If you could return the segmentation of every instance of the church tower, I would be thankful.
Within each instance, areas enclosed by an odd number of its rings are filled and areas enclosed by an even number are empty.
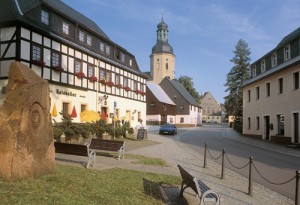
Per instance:
[[[168,43],[168,25],[164,22],[163,15],[161,21],[157,26],[157,41],[155,45],[152,49],[152,53],[150,56],[150,75],[152,79],[153,82],[159,84],[165,77],[169,77],[170,79],[174,79],[175,77],[175,55],[173,54],[173,50],[172,46]]]

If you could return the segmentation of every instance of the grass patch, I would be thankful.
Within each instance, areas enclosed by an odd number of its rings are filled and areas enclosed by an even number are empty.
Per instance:
[[[167,163],[163,160],[159,158],[155,158],[147,157],[140,155],[127,154],[126,157],[128,159],[134,159],[134,162],[133,163],[137,164],[150,165],[157,166],[161,166],[166,167],[167,165]]]
[[[42,205],[46,204],[65,205],[88,204],[113,205],[144,205],[163,204],[159,188],[161,184],[177,185],[180,184],[180,178],[175,176],[164,175],[127,170],[116,168],[103,171],[91,170],[63,165],[57,165],[55,173],[46,175],[35,179],[28,179],[16,182],[8,182],[0,181],[0,196],[2,205],[20,204],[27,205],[37,204]]]

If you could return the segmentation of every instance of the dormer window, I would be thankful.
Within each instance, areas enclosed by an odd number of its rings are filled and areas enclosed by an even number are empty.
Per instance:
[[[87,35],[87,44],[90,46],[92,46],[92,37],[89,35]]]
[[[252,72],[252,76],[255,77],[256,75],[256,66],[254,64]]]
[[[63,22],[62,29],[64,34],[69,35],[69,24],[65,22]]]
[[[272,67],[278,66],[277,65],[277,53],[272,54],[272,58],[271,56],[272,62]]]
[[[47,25],[49,25],[49,13],[43,10],[41,10],[41,22]]]
[[[291,58],[290,49],[290,45],[286,45],[284,48],[284,59],[285,61],[290,59]]]
[[[109,55],[110,55],[110,47],[108,46],[106,46],[106,54]]]
[[[266,71],[266,63],[264,58],[261,62],[261,73],[262,73]]]
[[[100,42],[100,51],[103,52],[104,52],[104,48],[105,46],[103,42]]]
[[[83,31],[79,31],[79,41],[84,42],[85,35]]]

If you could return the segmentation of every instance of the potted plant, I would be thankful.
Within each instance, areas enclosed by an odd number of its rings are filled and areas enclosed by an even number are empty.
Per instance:
[[[94,82],[98,81],[97,77],[93,76],[90,76],[92,77],[89,77],[89,81]]]
[[[54,68],[53,69],[58,72],[63,72],[65,70],[60,66],[54,66]]]
[[[31,63],[38,66],[43,66],[41,67],[45,66],[45,62],[41,60],[32,60]]]
[[[110,87],[114,86],[114,83],[112,81],[108,81],[107,83],[106,81],[106,85]]]
[[[84,78],[85,76],[85,74],[81,71],[76,73],[75,72],[75,76],[77,76],[79,78]]]

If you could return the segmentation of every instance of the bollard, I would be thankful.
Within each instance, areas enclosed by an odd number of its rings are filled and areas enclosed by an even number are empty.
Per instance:
[[[253,157],[252,156],[248,159],[250,159],[249,168],[249,182],[248,191],[248,195],[252,196],[252,165]]]
[[[299,182],[300,174],[300,170],[296,171],[296,184],[295,199],[295,205],[300,205],[299,194]]]
[[[221,179],[224,179],[225,177],[225,163],[224,159],[225,153],[225,149],[223,149],[222,154],[222,166]]]
[[[204,168],[207,168],[207,163],[206,165],[207,161],[206,162],[207,155],[207,143],[205,143],[205,147],[204,158]]]

